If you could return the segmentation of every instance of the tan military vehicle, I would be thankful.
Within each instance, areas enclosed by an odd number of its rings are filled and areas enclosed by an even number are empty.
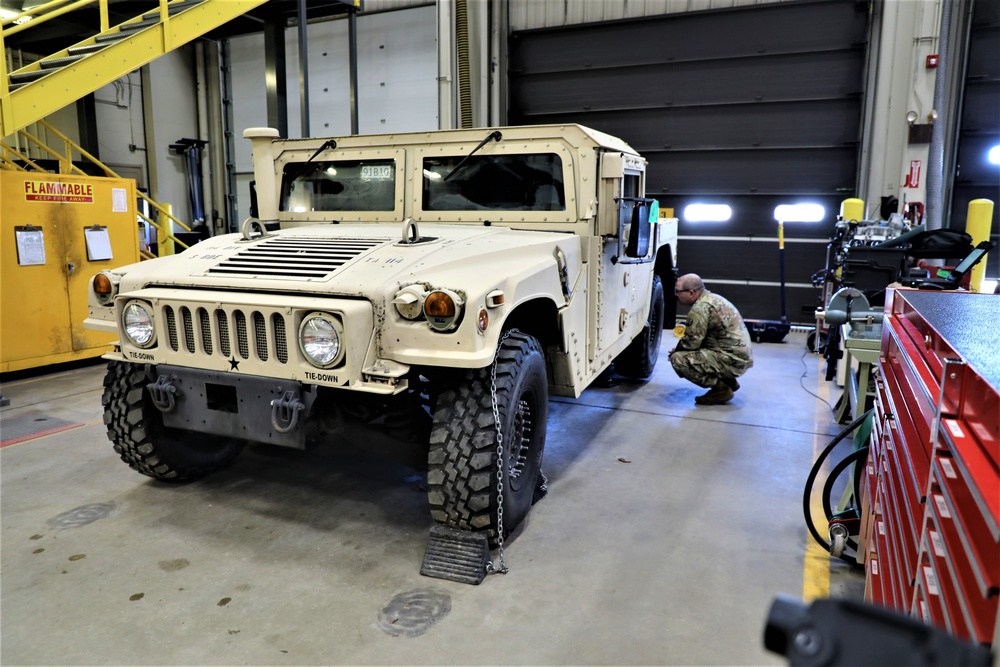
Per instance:
[[[663,295],[675,283],[676,219],[657,217],[655,201],[644,198],[646,161],[621,140],[576,124],[288,140],[265,128],[246,130],[253,152],[256,204],[241,233],[205,239],[182,253],[99,273],[91,282],[88,327],[118,333],[121,341],[110,355],[103,400],[109,437],[123,460],[139,472],[165,481],[194,479],[230,464],[247,441],[298,448],[344,436],[346,424],[363,424],[421,440],[427,451],[429,503],[434,520],[448,527],[485,532],[494,545],[524,520],[539,490],[549,394],[575,397],[611,366],[621,375],[644,379],[654,370],[664,321],[673,325],[674,299]]]

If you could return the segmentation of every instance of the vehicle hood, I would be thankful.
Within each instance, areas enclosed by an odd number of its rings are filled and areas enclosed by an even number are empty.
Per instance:
[[[502,227],[447,225],[420,225],[420,241],[409,243],[402,242],[402,225],[358,225],[329,224],[283,230],[249,241],[237,234],[216,237],[200,242],[178,255],[146,261],[124,268],[121,286],[123,291],[159,286],[262,292],[310,293],[370,297],[382,290],[431,279],[446,279],[450,274],[479,275],[524,257],[529,248],[561,245],[578,240],[572,235],[556,232],[514,230]]]

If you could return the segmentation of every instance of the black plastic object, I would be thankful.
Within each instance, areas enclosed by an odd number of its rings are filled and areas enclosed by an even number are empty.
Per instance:
[[[844,264],[841,285],[845,287],[853,287],[863,292],[872,306],[882,306],[884,302],[886,287],[891,283],[899,281],[905,273],[907,248],[888,248],[868,246],[856,246],[849,248]]]
[[[790,323],[776,320],[744,320],[751,338],[754,342],[775,343],[781,343],[790,330]]]
[[[440,525],[433,525],[431,530],[420,573],[426,576],[475,585],[480,584],[485,577],[490,556],[488,538],[485,533],[462,530]]]
[[[913,667],[940,665],[988,666],[992,664],[990,649],[959,640],[943,631],[893,611],[849,600],[818,599],[809,606],[793,598],[779,594],[772,602],[764,632],[764,646],[768,650],[786,657],[790,665],[852,667],[859,665],[907,665]]]

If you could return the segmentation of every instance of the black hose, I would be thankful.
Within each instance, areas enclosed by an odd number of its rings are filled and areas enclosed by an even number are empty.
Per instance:
[[[866,446],[851,453],[836,465],[831,471],[824,485],[822,497],[824,513],[828,521],[833,518],[832,505],[830,501],[834,483],[848,466],[858,460],[863,469],[870,448]],[[855,506],[860,502],[860,475],[855,473],[853,494]],[[846,544],[857,551],[858,546],[856,541],[848,538]]]
[[[831,545],[820,535],[811,518],[810,501],[814,482],[825,460],[836,446],[856,429],[874,413],[874,407],[853,421],[832,440],[817,458],[806,480],[803,497],[803,512],[808,530],[815,540],[829,552]],[[840,559],[851,564],[861,567],[853,557],[840,555]]]

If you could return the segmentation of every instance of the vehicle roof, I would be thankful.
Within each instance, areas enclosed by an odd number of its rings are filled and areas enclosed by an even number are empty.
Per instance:
[[[334,137],[339,147],[360,147],[376,145],[413,145],[433,143],[465,143],[482,141],[492,131],[499,130],[504,138],[500,141],[521,140],[565,140],[571,145],[578,148],[588,146],[604,148],[639,155],[628,143],[616,137],[579,124],[549,124],[536,125],[475,128],[361,135]],[[306,139],[275,139],[277,143],[313,144],[317,147],[330,137],[313,137]]]

